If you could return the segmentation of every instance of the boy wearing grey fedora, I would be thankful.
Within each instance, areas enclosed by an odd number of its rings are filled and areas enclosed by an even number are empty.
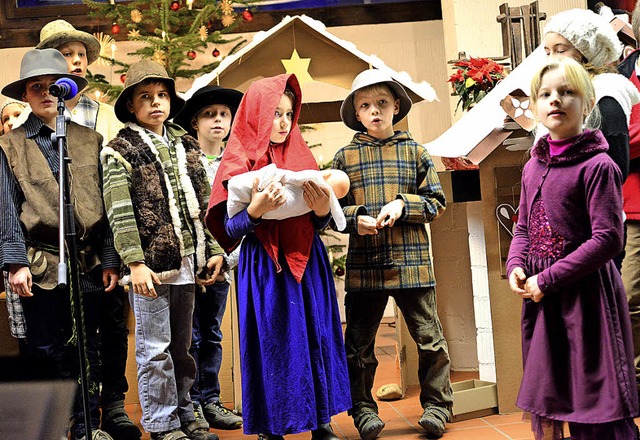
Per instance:
[[[354,79],[350,93],[341,105],[341,118],[346,125],[357,132],[350,144],[339,150],[333,159],[333,167],[346,172],[351,182],[350,191],[340,200],[347,222],[346,232],[350,234],[346,270],[345,291],[346,322],[345,343],[353,406],[349,412],[363,440],[372,440],[385,428],[371,393],[377,364],[374,349],[375,336],[390,295],[401,310],[410,332],[418,347],[419,364],[420,400],[424,411],[419,423],[430,438],[440,438],[451,415],[452,395],[448,349],[436,309],[435,279],[430,258],[429,242],[425,224],[437,219],[445,210],[445,197],[434,166],[427,150],[412,139],[408,132],[395,131],[393,126],[408,114],[412,104],[404,88],[388,75],[378,70],[365,70]]]
[[[84,78],[69,74],[64,57],[55,49],[29,50],[21,61],[20,78],[1,89],[4,96],[28,102],[32,110],[24,124],[0,137],[0,208],[3,234],[0,238],[2,268],[7,271],[11,291],[19,295],[26,322],[27,356],[35,367],[45,369],[52,361],[56,377],[77,378],[79,372],[71,307],[70,288],[59,288],[57,281],[59,220],[58,215],[59,186],[57,178],[59,167],[57,146],[52,141],[57,113],[56,99],[48,93],[50,85],[60,78],[69,78],[81,89],[88,84]],[[97,385],[99,376],[98,343],[98,317],[100,293],[114,289],[118,279],[117,270],[120,264],[101,200],[101,175],[99,171],[99,152],[102,145],[102,135],[70,121],[67,132],[67,153],[71,160],[69,166],[71,196],[73,200],[79,262],[79,288],[83,301],[87,355],[90,372],[90,413],[92,439],[112,439],[109,435],[98,429],[99,417]],[[72,434],[75,439],[84,438],[85,429],[82,402],[78,392],[73,412]]]
[[[231,281],[230,270],[237,265],[239,248],[225,257],[228,271],[218,281],[196,292],[190,353],[196,362],[196,379],[191,389],[190,395],[193,402],[196,418],[204,417],[212,428],[221,429],[239,429],[242,425],[242,418],[224,407],[220,399],[220,389],[219,374],[222,361],[222,338],[221,325],[226,308],[229,289]],[[212,185],[223,154],[224,145],[230,131],[233,118],[243,95],[240,91],[214,86],[205,86],[195,92],[173,121],[182,127],[191,135],[197,139],[201,149],[201,160],[205,168],[210,185]]]
[[[140,429],[131,421],[124,408],[125,393],[129,390],[125,373],[128,350],[128,332],[125,317],[126,294],[123,287],[118,285],[114,290],[101,295],[100,319],[99,323],[100,343],[99,351],[103,372],[101,380],[101,427],[116,440],[138,440],[141,436]],[[58,50],[66,59],[69,73],[85,78],[88,66],[98,59],[101,47],[99,42],[93,35],[75,28],[67,21],[59,19],[48,23],[41,29],[39,43],[35,49],[53,48]],[[84,93],[79,93],[74,97],[66,100],[65,105],[69,111],[71,120],[81,125],[95,130],[102,135],[105,143],[114,137],[123,125],[116,117],[112,106],[92,99]]]
[[[200,157],[200,148],[196,140],[174,124],[167,123],[184,105],[184,101],[176,94],[174,82],[159,63],[143,59],[129,67],[124,87],[114,106],[117,117],[126,125],[103,149],[101,154],[104,179],[103,196],[116,247],[125,266],[125,282],[129,284],[129,299],[135,318],[138,389],[142,409],[141,426],[150,433],[153,440],[217,440],[218,436],[210,432],[206,420],[196,420],[189,393],[195,377],[195,363],[189,352],[196,283],[210,286],[221,273],[224,262],[223,251],[204,227],[203,220],[211,190]]]

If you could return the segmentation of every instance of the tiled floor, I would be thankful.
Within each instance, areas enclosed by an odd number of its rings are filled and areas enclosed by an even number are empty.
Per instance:
[[[522,413],[503,415],[495,415],[448,424],[443,440],[482,440],[533,439],[528,422],[522,420]],[[419,387],[410,387],[404,399],[387,402],[379,402],[380,415],[386,425],[379,439],[426,439],[421,428],[417,423],[422,413],[418,398]],[[377,372],[374,391],[384,384],[399,383],[399,370],[396,363],[395,330],[392,326],[383,324],[380,329],[377,340],[377,356],[380,363]],[[359,436],[353,425],[352,420],[345,412],[334,417],[332,423],[334,430],[339,437],[346,440],[358,440]],[[221,440],[238,440],[255,439],[257,436],[244,436],[241,429],[235,431],[216,431]],[[138,422],[140,418],[140,409],[138,405],[127,405],[127,410],[134,421]],[[477,373],[452,373],[452,381],[477,378]],[[287,436],[287,440],[310,440],[309,432]],[[148,440],[150,435],[145,432],[141,440]]]

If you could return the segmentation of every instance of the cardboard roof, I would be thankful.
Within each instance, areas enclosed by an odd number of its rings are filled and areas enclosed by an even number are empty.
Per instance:
[[[315,81],[327,83],[345,89],[346,96],[356,75],[365,69],[374,68],[386,71],[391,77],[403,85],[414,103],[425,100],[432,101],[437,99],[434,89],[425,81],[418,83],[414,82],[408,73],[396,71],[390,68],[380,59],[372,55],[368,55],[358,50],[353,43],[341,39],[328,32],[322,22],[302,16],[286,16],[280,23],[269,30],[256,33],[252,41],[234,54],[227,56],[215,70],[194,80],[192,87],[183,95],[186,100],[202,87],[213,84],[236,89],[244,92],[254,80],[287,72],[280,60],[290,58],[295,48],[301,58],[311,58],[308,72]],[[304,107],[299,122],[306,123],[340,121],[339,110],[342,101],[307,103]]]

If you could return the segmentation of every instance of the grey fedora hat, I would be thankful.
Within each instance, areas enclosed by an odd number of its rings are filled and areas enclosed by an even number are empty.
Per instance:
[[[130,99],[136,85],[137,85],[148,79],[154,79],[162,81],[167,85],[170,95],[170,112],[167,119],[171,119],[181,111],[185,104],[185,100],[178,96],[175,89],[175,82],[168,74],[163,66],[154,61],[143,59],[131,65],[126,73],[124,88],[116,100],[114,107],[116,116],[122,123],[131,122],[136,122],[136,117],[127,109],[127,101]]]
[[[74,75],[68,72],[68,65],[63,55],[57,49],[33,49],[25,53],[22,59],[20,69],[20,79],[8,84],[2,89],[1,93],[10,98],[18,100],[22,100],[25,89],[26,82],[31,79],[39,76],[52,75],[58,78],[67,78],[75,82],[79,90],[83,90],[88,85],[88,81],[80,76]]]
[[[351,91],[342,103],[340,111],[342,121],[350,128],[356,131],[366,132],[367,130],[361,122],[357,120],[354,103],[354,96],[356,91],[375,84],[386,84],[393,92],[396,98],[400,100],[399,112],[393,118],[393,123],[395,124],[400,121],[407,115],[411,108],[412,102],[402,85],[391,78],[389,74],[383,72],[377,69],[370,69],[362,72],[355,77],[352,84]]]

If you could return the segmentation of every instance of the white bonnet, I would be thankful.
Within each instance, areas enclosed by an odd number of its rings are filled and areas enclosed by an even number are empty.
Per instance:
[[[603,66],[619,59],[623,50],[623,46],[610,24],[602,17],[591,10],[581,9],[572,9],[557,14],[550,18],[544,29],[544,34],[553,32],[561,35],[573,44],[578,51],[594,66]]]

